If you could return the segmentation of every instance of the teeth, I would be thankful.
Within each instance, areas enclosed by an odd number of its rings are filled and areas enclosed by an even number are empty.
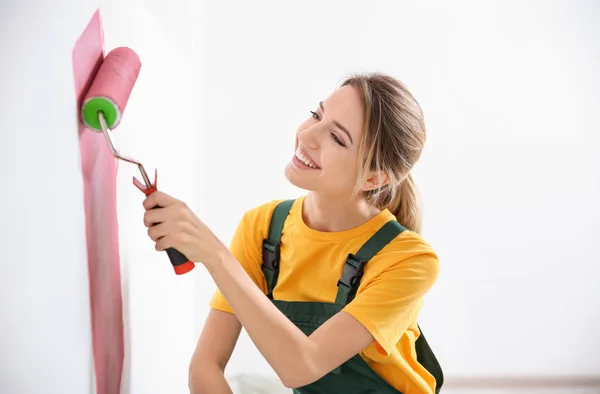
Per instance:
[[[300,151],[296,151],[296,153],[295,154],[298,159],[311,168],[318,168],[316,165],[307,158],[305,156],[304,157]]]

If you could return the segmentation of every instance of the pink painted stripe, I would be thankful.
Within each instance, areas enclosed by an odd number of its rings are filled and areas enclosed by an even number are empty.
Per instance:
[[[124,355],[124,342],[122,300],[116,197],[117,162],[112,156],[102,134],[94,132],[84,127],[79,115],[79,132],[84,189],[87,249],[89,273],[92,323],[92,335],[97,394],[120,394]],[[100,14],[97,10],[77,41],[72,54],[76,96],[78,100],[78,115],[82,98],[88,88],[104,56],[104,44]]]

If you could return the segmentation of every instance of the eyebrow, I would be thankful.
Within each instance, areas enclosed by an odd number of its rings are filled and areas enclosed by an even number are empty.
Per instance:
[[[343,125],[338,122],[334,120],[333,122],[335,126],[336,126],[340,129],[345,133],[346,133],[348,137],[350,140],[351,144],[353,144],[353,140],[350,133]],[[322,102],[319,102],[319,107],[321,108],[322,112],[325,112],[325,110]]]

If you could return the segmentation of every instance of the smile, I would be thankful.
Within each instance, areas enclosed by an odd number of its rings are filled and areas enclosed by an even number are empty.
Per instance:
[[[320,169],[320,167],[310,158],[299,149],[297,149],[294,155],[294,162],[298,165],[302,165],[311,169]]]

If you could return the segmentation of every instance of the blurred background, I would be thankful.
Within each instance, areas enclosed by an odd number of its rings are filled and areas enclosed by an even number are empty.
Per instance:
[[[600,3],[596,1],[316,1],[116,0],[65,0],[57,2],[3,0],[0,4],[0,356],[0,393],[93,393],[81,171],[71,53],[73,46],[97,7],[102,15],[106,49],[127,45],[139,53],[143,66],[122,123],[113,136],[121,151],[158,170],[160,189],[186,202],[226,244],[245,211],[261,203],[304,193],[288,184],[282,173],[293,153],[295,128],[347,76],[355,72],[382,71],[403,80],[424,109],[429,137],[414,173],[424,207],[424,236],[441,258],[441,273],[421,312],[420,324],[443,367],[447,381],[442,393],[522,394],[529,393],[600,394],[600,207]],[[118,179],[118,212],[126,343],[123,394],[186,393],[188,367],[215,285],[202,266],[187,275],[175,276],[165,254],[155,252],[142,221],[142,194],[130,184],[137,167],[120,163]],[[281,384],[244,332],[226,371],[235,393],[280,393]]]

